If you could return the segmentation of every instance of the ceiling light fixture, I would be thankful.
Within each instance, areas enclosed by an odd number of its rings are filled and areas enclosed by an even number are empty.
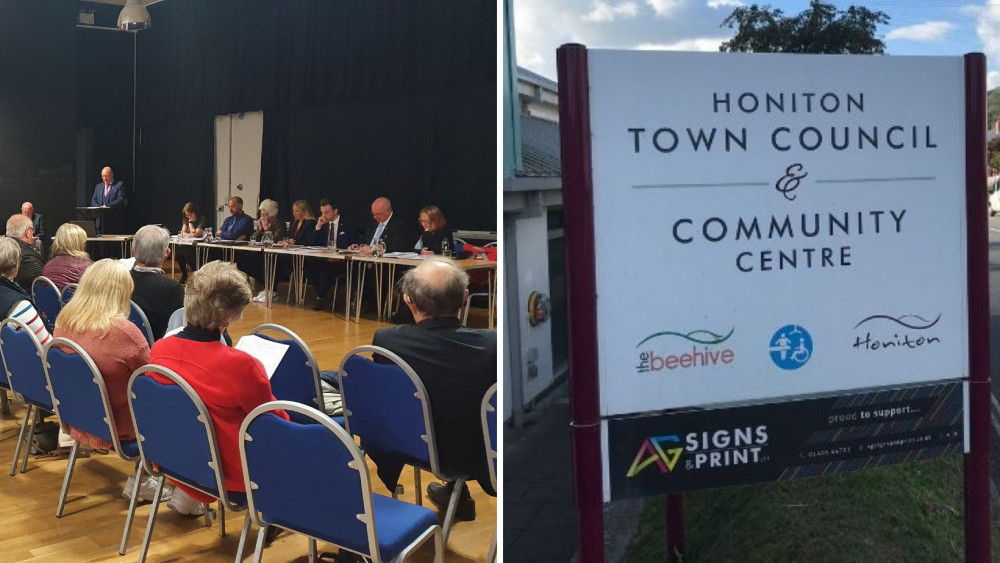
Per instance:
[[[151,27],[151,20],[149,12],[143,4],[138,0],[127,0],[118,18],[117,28],[124,31],[139,31]]]

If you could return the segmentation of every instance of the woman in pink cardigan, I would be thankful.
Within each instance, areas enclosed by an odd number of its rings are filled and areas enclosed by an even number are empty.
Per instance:
[[[128,270],[116,260],[102,259],[84,272],[74,297],[62,310],[56,320],[54,337],[71,339],[92,357],[104,380],[117,432],[122,440],[135,440],[134,427],[128,404],[127,393],[128,382],[133,371],[149,362],[150,350],[145,336],[128,318],[131,296],[134,285]],[[99,449],[109,449],[112,445],[107,441],[65,424],[71,437],[83,444]],[[152,500],[156,482],[150,477],[140,486],[139,500]],[[130,476],[123,493],[126,498],[130,498],[134,476]]]

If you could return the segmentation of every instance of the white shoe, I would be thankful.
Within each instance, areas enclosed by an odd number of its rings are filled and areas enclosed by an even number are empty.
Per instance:
[[[171,499],[168,503],[168,508],[177,513],[186,515],[199,516],[204,515],[207,510],[206,504],[197,501],[180,489],[175,489]]]
[[[157,486],[157,481],[153,476],[148,476],[140,486],[138,496],[138,502],[152,502]],[[134,485],[134,475],[130,475],[127,481],[124,489],[122,495],[125,499],[130,500]],[[161,493],[160,502],[169,501],[172,497],[174,487],[168,484],[165,484]]]
[[[252,300],[254,302],[266,302],[266,291],[261,290]]]

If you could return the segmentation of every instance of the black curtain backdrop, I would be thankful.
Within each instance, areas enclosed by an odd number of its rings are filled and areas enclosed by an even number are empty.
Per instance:
[[[5,231],[3,226],[10,215],[19,212],[21,203],[29,199],[46,218],[46,225],[50,231],[72,215],[72,200],[65,195],[74,191],[75,180],[76,66],[76,31],[77,4],[76,0],[54,0],[43,2],[27,2],[23,0],[0,0],[0,110],[0,235]]]
[[[308,199],[315,207],[320,197],[335,197],[353,225],[368,226],[370,202],[377,196],[391,197],[399,217],[415,223],[418,208],[431,203],[441,206],[453,228],[496,229],[496,4],[471,0],[340,2],[325,0],[222,0],[214,2],[163,2],[149,7],[154,27],[138,35],[138,110],[142,141],[136,184],[136,214],[146,222],[176,224],[182,204],[192,200],[209,209],[214,200],[214,115],[263,110],[265,117],[261,196],[277,199],[283,217],[290,217],[289,204],[296,199]]]

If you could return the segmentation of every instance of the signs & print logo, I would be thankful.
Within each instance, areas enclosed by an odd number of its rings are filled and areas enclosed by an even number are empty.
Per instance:
[[[700,329],[685,333],[673,331],[662,331],[647,336],[636,345],[636,349],[640,349],[636,370],[639,374],[662,371],[671,372],[685,369],[706,367],[716,365],[731,365],[735,359],[735,352],[730,348],[722,345],[734,334],[735,327],[724,334],[719,334],[709,330]],[[667,336],[670,348],[658,350],[653,349],[653,345],[647,345],[650,341]]]
[[[650,466],[655,465],[662,476],[682,469],[690,471],[724,468],[761,463],[770,461],[765,451],[769,444],[768,427],[763,425],[689,432],[683,435],[673,434],[646,437],[625,475],[629,478],[634,477]],[[680,467],[678,463],[683,454],[687,454],[685,463]]]
[[[801,326],[789,324],[780,328],[771,336],[769,349],[771,360],[780,368],[786,370],[794,370],[798,369],[807,363],[813,354],[813,339],[807,330]]]

